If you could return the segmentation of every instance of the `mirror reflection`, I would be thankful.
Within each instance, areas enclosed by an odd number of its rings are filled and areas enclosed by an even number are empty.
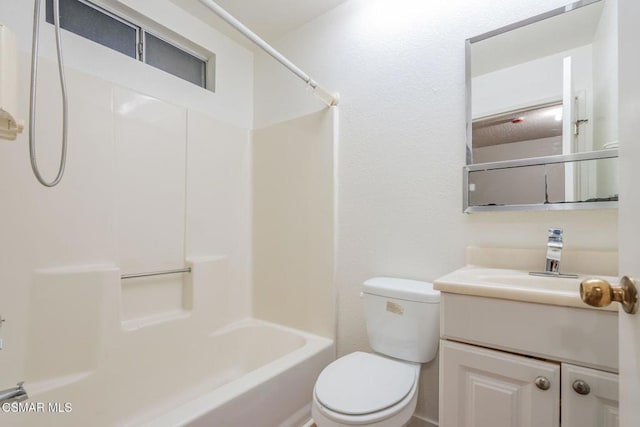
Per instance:
[[[469,202],[471,206],[481,206],[486,207],[510,205],[537,205],[579,203],[612,202],[617,200],[615,193],[616,184],[614,179],[595,183],[588,178],[597,175],[604,177],[612,177],[610,171],[615,169],[617,159],[611,158],[571,162],[555,163],[508,168],[471,171],[469,175]],[[567,182],[566,170],[572,170],[579,178]],[[570,191],[566,190],[570,185]]]
[[[505,163],[506,170],[468,171],[467,184],[473,187],[464,189],[468,206],[485,206],[610,201],[618,199],[615,181],[615,159],[598,162],[599,152],[606,158],[617,157],[617,25],[614,0],[585,0],[470,39],[467,46],[468,111],[469,118],[467,152],[469,165],[515,161],[551,156],[568,156],[566,161],[546,165],[540,160],[531,165],[519,164],[517,168]],[[571,158],[579,153],[595,153],[585,158]]]

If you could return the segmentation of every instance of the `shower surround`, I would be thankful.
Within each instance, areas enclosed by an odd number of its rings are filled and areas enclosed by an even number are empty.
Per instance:
[[[0,226],[3,243],[0,247],[0,313],[6,321],[0,331],[5,344],[0,354],[0,375],[6,388],[24,379],[31,403],[69,405],[73,410],[56,413],[0,413],[0,423],[20,427],[44,425],[198,425],[196,413],[213,423],[244,412],[231,409],[267,389],[291,389],[291,403],[267,402],[252,414],[274,426],[304,419],[315,374],[334,356],[335,300],[333,281],[333,197],[335,110],[328,110],[261,129],[252,130],[253,82],[252,54],[166,2],[141,4],[141,12],[170,28],[174,17],[184,18],[182,33],[197,40],[207,39],[217,56],[217,92],[209,92],[68,33],[64,33],[69,95],[69,156],[64,181],[52,190],[39,186],[29,170],[25,135],[0,147],[0,190],[6,207]],[[44,25],[38,86],[38,159],[45,177],[55,172],[60,147],[48,141],[60,133],[59,96],[50,27]],[[26,30],[32,2],[0,4],[2,22],[17,29],[20,75],[28,75],[29,38]],[[192,273],[120,280],[123,274],[189,267]],[[19,86],[20,109],[26,118],[28,93],[26,79]],[[198,406],[203,399],[210,401],[210,407]],[[157,7],[155,15],[143,9]]]

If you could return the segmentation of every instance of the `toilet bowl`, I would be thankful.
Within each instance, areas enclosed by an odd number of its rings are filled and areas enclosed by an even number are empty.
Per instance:
[[[327,427],[361,426],[382,427],[399,427],[405,425],[410,419],[416,407],[420,369],[420,364],[403,361],[371,353],[355,352],[341,358],[328,365],[318,378],[313,394],[312,417],[318,426]]]
[[[402,427],[408,423],[416,407],[421,363],[433,360],[437,352],[439,332],[439,310],[440,294],[431,283],[410,280],[381,277],[367,280],[363,286],[362,296],[364,300],[367,331],[370,344],[375,353],[355,352],[342,357],[329,364],[320,374],[315,384],[312,401],[312,416],[317,427],[336,427],[357,426],[380,427]]]

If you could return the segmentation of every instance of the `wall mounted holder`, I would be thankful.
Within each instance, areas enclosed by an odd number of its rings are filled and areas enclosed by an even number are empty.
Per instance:
[[[17,103],[17,54],[14,34],[5,26],[0,23],[0,139],[15,140],[18,133],[22,132],[24,125],[23,121],[16,119]]]

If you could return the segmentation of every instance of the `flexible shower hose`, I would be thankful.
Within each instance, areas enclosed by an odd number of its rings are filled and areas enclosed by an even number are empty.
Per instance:
[[[56,178],[49,182],[44,179],[41,174],[38,167],[36,153],[35,129],[36,113],[36,91],[37,75],[38,53],[38,46],[40,22],[40,12],[41,0],[35,0],[31,68],[30,100],[29,113],[29,149],[31,165],[34,174],[38,181],[45,187],[54,187],[61,181],[65,168],[67,153],[67,129],[68,125],[67,96],[66,82],[65,81],[60,32],[60,25],[59,0],[53,0],[54,13],[53,14],[59,74],[62,97],[62,115],[63,119],[62,130],[62,143],[59,169]]]

